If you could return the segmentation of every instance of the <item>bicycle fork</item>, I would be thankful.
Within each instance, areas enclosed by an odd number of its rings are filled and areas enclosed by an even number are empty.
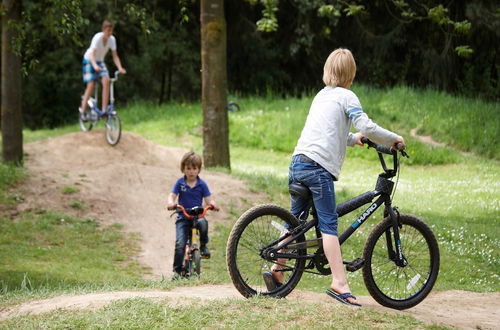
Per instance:
[[[390,230],[385,231],[387,245],[388,255],[389,259],[395,262],[396,265],[400,267],[405,267],[408,263],[403,254],[402,249],[399,230],[400,229],[399,218],[399,211],[396,215],[397,210],[391,206],[391,202],[386,202],[386,206],[385,211],[390,217],[392,225],[393,231],[393,235],[391,235]],[[395,250],[394,252],[394,247],[391,236],[394,236]]]

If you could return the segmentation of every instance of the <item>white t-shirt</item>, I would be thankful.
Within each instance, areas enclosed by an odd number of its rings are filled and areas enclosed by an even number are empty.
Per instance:
[[[95,60],[100,62],[103,61],[105,56],[109,49],[113,51],[117,50],[116,43],[116,39],[112,34],[109,38],[105,46],[103,40],[104,32],[100,32],[96,33],[92,39],[90,47],[87,50],[84,55],[84,59],[90,60],[90,55],[93,50],[95,50]]]
[[[375,124],[363,111],[358,98],[352,91],[344,88],[325,86],[315,97],[311,105],[306,122],[293,154],[303,154],[316,162],[338,179],[340,174],[340,170],[345,158],[346,146],[353,146],[356,142],[356,137],[350,132],[351,124],[365,136],[373,141],[390,147],[398,137],[398,135]]]

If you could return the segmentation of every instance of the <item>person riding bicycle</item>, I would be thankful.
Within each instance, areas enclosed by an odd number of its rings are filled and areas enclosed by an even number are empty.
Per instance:
[[[189,151],[182,157],[180,166],[181,172],[185,175],[176,181],[168,198],[167,208],[170,210],[175,210],[177,205],[176,201],[187,209],[192,208],[197,206],[201,207],[203,201],[208,205],[212,205],[217,212],[219,209],[213,199],[210,191],[206,182],[199,177],[202,165],[202,160],[200,156],[192,151]],[[173,266],[174,276],[178,276],[182,270],[182,263],[184,256],[184,248],[188,238],[191,228],[191,222],[185,218],[181,212],[177,217],[176,222],[176,238],[174,259]],[[207,244],[209,240],[208,233],[208,223],[205,217],[197,220],[195,224],[200,232],[200,252],[203,257],[210,258],[210,253]]]
[[[115,37],[112,35],[114,26],[112,22],[106,19],[102,22],[102,31],[95,34],[92,39],[90,47],[86,51],[83,58],[82,65],[83,82],[87,85],[83,96],[81,105],[79,109],[82,119],[86,119],[86,113],[87,103],[94,89],[96,81],[101,77],[102,87],[102,111],[106,111],[109,103],[109,86],[110,80],[104,58],[110,48],[112,52],[113,61],[121,74],[125,74],[126,70],[122,66],[120,59],[117,52],[117,45]]]
[[[346,146],[363,145],[361,138],[365,136],[374,141],[389,146],[395,146],[399,143],[405,144],[402,137],[375,124],[364,112],[356,95],[349,89],[354,79],[356,71],[356,64],[352,53],[347,49],[340,48],[333,51],[327,59],[324,66],[323,81],[326,85],[313,99],[306,122],[293,154],[289,170],[289,183],[298,182],[306,186],[311,190],[318,219],[318,226],[322,234],[323,249],[332,271],[332,278],[331,289],[326,292],[332,297],[346,304],[361,306],[351,293],[344,270],[337,230],[337,217],[334,184],[338,179],[346,151]],[[305,219],[310,200],[297,196],[291,196],[291,213],[298,218]],[[279,287],[284,274],[278,271],[283,268],[284,260],[278,260],[279,265],[275,264],[266,275]],[[349,133],[351,124],[361,133]]]

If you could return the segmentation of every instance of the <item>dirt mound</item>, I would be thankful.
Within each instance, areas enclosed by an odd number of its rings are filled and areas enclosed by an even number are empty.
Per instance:
[[[175,180],[182,175],[179,168],[180,159],[187,150],[179,148],[169,148],[155,144],[139,136],[124,131],[119,145],[113,147],[109,146],[104,139],[102,129],[85,133],[81,132],[73,133],[43,141],[30,143],[25,146],[26,156],[25,165],[31,175],[23,185],[24,202],[18,205],[18,210],[39,209],[50,209],[81,217],[91,217],[105,223],[122,223],[126,231],[140,233],[142,238],[140,261],[150,267],[153,276],[170,276],[173,259],[173,250],[175,238],[174,218],[170,218],[171,213],[165,209],[168,194]],[[215,199],[222,209],[220,213],[212,212],[208,220],[213,224],[218,222],[231,220],[227,211],[232,207],[240,207],[247,206],[260,198],[257,194],[250,193],[245,184],[226,174],[202,171],[201,176],[208,182]],[[76,187],[79,191],[73,194],[63,194],[62,189],[67,186]],[[73,200],[82,201],[83,208],[70,207]]]

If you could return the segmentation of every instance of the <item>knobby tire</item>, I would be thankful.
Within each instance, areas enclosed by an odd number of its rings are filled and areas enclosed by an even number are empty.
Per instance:
[[[363,256],[365,263],[363,270],[363,279],[370,294],[377,302],[384,306],[400,310],[410,308],[421,302],[430,292],[438,276],[440,261],[439,247],[436,239],[432,231],[423,221],[412,215],[400,215],[399,219],[400,225],[400,237],[403,255],[409,263],[402,268],[389,258],[387,231],[392,240],[391,245],[395,251],[392,223],[390,216],[386,218],[374,228],[365,244]]]
[[[227,250],[227,265],[230,276],[235,287],[243,296],[248,297],[259,295],[281,298],[289,294],[295,287],[303,274],[305,259],[295,259],[287,260],[286,265],[287,271],[283,272],[284,278],[283,285],[269,292],[263,278],[263,273],[270,271],[275,261],[263,259],[260,254],[261,248],[267,245],[280,237],[285,227],[292,228],[298,226],[298,220],[287,210],[275,205],[266,204],[253,207],[244,213],[235,224],[228,239]],[[305,255],[307,250],[303,249],[288,252]],[[295,242],[303,242],[305,239],[303,235]]]

